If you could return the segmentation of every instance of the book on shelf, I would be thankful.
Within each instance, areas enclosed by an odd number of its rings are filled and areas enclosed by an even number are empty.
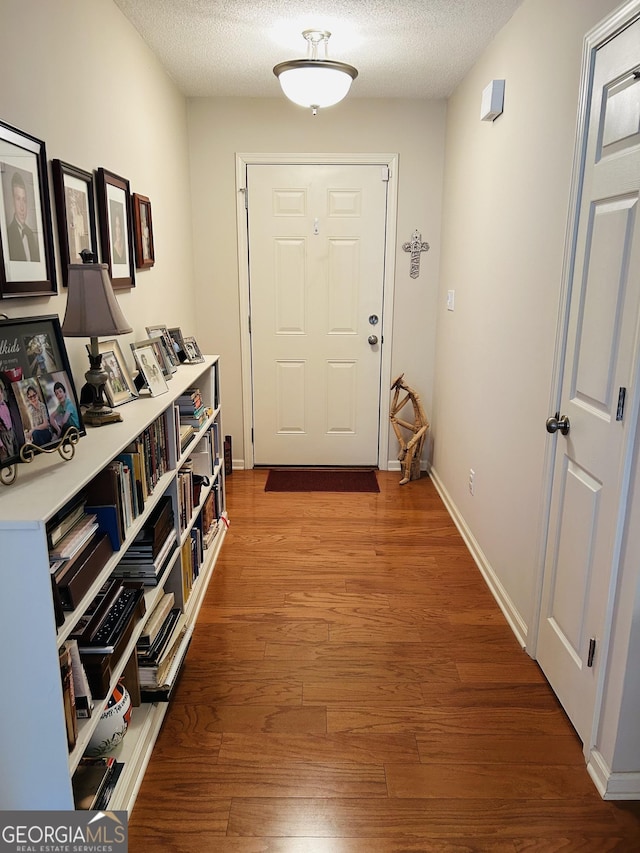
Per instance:
[[[61,539],[82,519],[85,514],[85,508],[86,499],[83,492],[80,492],[50,519],[46,526],[47,532],[47,545],[50,550],[56,546]]]
[[[90,538],[82,548],[69,559],[56,563],[53,569],[55,582],[63,609],[68,610],[75,609],[105,566],[113,551],[109,537],[105,534],[95,530]]]
[[[71,528],[49,551],[50,562],[68,560],[78,553],[87,542],[98,529],[98,524],[95,515],[85,515],[84,512],[82,516]]]
[[[68,747],[69,753],[73,750],[75,746],[78,734],[72,669],[72,662],[70,649],[68,643],[64,643],[58,650],[61,681],[62,685],[63,705]]]
[[[172,527],[167,536],[165,544],[156,558],[141,556],[131,556],[127,559],[123,558],[113,571],[113,576],[135,580],[140,580],[145,586],[157,586],[170,565],[178,545],[177,533]]]
[[[125,766],[124,762],[115,761],[113,765],[112,769],[100,794],[94,801],[93,810],[100,811],[107,811],[112,796],[119,779]]]
[[[155,605],[146,622],[137,643],[137,648],[143,651],[149,648],[158,635],[169,613],[174,606],[175,600],[175,596],[173,592],[166,592]]]
[[[159,689],[166,686],[173,666],[179,654],[181,646],[187,632],[186,615],[178,611],[178,615],[171,623],[171,628],[161,653],[155,657],[152,663],[149,656],[145,658],[138,653],[140,684],[143,691],[151,689]]]
[[[72,786],[75,808],[81,810],[102,810],[105,802],[103,795],[113,776],[117,763],[116,758],[111,756],[94,758],[85,756],[81,758],[72,778]],[[113,785],[109,790],[113,793]]]
[[[72,669],[72,675],[74,691],[76,718],[91,718],[94,707],[94,704],[84,666],[81,660],[77,640],[73,639],[65,642],[69,649]]]

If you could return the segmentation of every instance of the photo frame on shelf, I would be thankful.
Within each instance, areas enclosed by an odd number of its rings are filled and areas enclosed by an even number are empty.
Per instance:
[[[96,184],[99,212],[100,229],[102,253],[102,261],[107,264],[114,289],[123,289],[135,286],[133,239],[130,186],[128,180],[100,167],[97,171]]]
[[[134,193],[133,198],[134,231],[135,239],[135,247],[136,267],[140,269],[147,269],[152,267],[155,262],[154,244],[152,222],[151,204],[148,198],[140,194]]]
[[[0,121],[0,298],[52,295],[57,292],[45,142]]]
[[[154,326],[147,326],[146,329],[150,339],[158,337],[161,338],[164,350],[172,368],[172,372],[175,372],[180,362],[175,351],[174,346],[166,325],[158,325]]]
[[[52,172],[63,284],[67,285],[69,264],[79,264],[83,262],[79,252],[89,249],[97,260],[98,252],[95,202],[94,197],[94,179],[91,173],[55,158],[52,162]]]
[[[180,327],[168,328],[168,333],[171,339],[173,350],[178,359],[181,364],[188,359],[185,351],[183,335]]]
[[[145,381],[147,387],[150,392],[151,396],[157,396],[168,391],[168,384],[158,361],[155,348],[151,340],[136,342],[132,342],[131,347],[136,364]]]
[[[102,356],[102,365],[108,376],[105,386],[105,392],[109,405],[114,408],[137,398],[138,396],[134,381],[123,355],[119,342],[115,339],[98,342],[98,349]],[[87,344],[87,352],[91,350]]]
[[[80,437],[86,434],[58,315],[44,315],[18,319],[0,319],[0,468],[21,460],[21,449],[31,443],[44,451],[61,445],[68,427],[75,427]]]
[[[187,358],[187,363],[199,363],[204,362],[204,358],[194,336],[188,336],[183,338],[184,345]]]

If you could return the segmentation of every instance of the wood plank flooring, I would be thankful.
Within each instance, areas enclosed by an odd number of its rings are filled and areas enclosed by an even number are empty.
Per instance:
[[[468,850],[492,853],[637,853],[640,849],[640,804],[603,802],[587,774],[579,740],[538,667],[518,645],[428,478],[399,486],[399,472],[379,472],[380,494],[264,493],[265,471],[234,472],[228,479],[229,530],[171,706],[145,776],[129,825],[130,852],[207,853],[457,853]]]

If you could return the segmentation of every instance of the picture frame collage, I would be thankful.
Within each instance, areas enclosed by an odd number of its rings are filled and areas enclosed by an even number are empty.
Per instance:
[[[21,460],[21,452],[25,445],[48,451],[61,445],[63,428],[68,423],[76,427],[79,436],[86,435],[79,398],[76,392],[58,316],[49,315],[0,321],[0,471]],[[62,283],[66,288],[70,264],[83,263],[81,253],[87,251],[106,264],[115,291],[135,287],[135,271],[150,269],[156,263],[151,203],[147,196],[131,192],[129,180],[103,167],[90,171],[56,158],[50,164]],[[0,120],[0,299],[57,295],[58,291],[46,147],[43,141]],[[180,329],[160,325],[147,327],[148,339],[130,344],[139,379],[133,377],[117,339],[98,342],[108,379],[104,391],[111,408],[137,399],[140,393],[161,394],[168,390],[167,383],[180,364],[205,361],[194,338],[183,336]]]
[[[92,172],[58,159],[52,159],[51,170],[62,279],[66,287],[69,265],[82,262],[80,252],[87,250],[108,265],[109,274],[115,290],[135,287],[135,270],[150,269],[155,263],[155,256],[151,202],[147,196],[131,192],[128,180],[103,167]],[[0,120],[0,299],[15,297],[54,295],[58,293],[46,149],[45,142]]]

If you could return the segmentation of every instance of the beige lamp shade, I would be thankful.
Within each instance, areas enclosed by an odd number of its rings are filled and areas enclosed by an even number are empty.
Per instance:
[[[62,335],[69,337],[96,337],[118,335],[131,332],[132,328],[126,320],[115,297],[106,264],[71,264],[68,268],[68,296],[65,317],[62,326]]]

